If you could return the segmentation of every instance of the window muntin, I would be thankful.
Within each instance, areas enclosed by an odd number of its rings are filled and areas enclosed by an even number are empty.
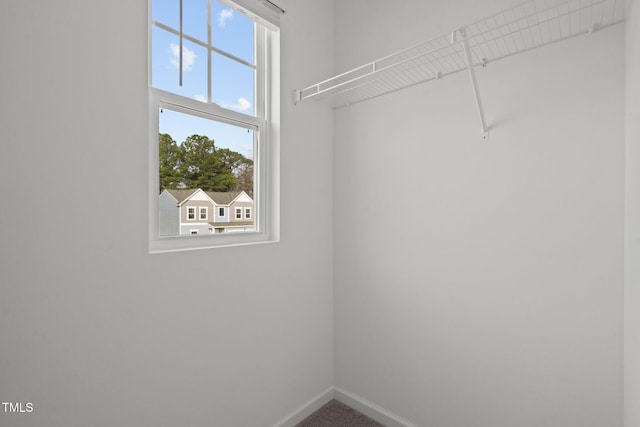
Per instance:
[[[205,222],[208,218],[208,208],[206,207],[200,207],[200,215],[199,219],[201,220],[205,220]]]
[[[251,209],[252,208],[248,207],[246,208],[245,209],[245,219],[250,220],[251,218]]]
[[[212,102],[224,108],[252,115],[257,115],[255,90],[263,90],[259,77],[258,68],[265,68],[257,60],[260,56],[255,53],[264,47],[264,36],[265,28],[232,8],[214,0],[200,0],[183,4],[182,33],[180,32],[180,22],[173,18],[171,11],[179,15],[179,0],[152,0],[153,19],[152,36],[152,87],[208,103]],[[202,16],[208,17],[208,25],[202,25]],[[179,47],[182,34],[182,51]]]
[[[187,219],[190,220],[195,220],[195,207],[187,207]]]
[[[219,210],[219,214],[218,212],[219,217],[225,217],[226,215],[225,209],[224,207],[220,207]]]

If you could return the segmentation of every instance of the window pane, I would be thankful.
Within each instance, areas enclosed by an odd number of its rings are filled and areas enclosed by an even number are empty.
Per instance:
[[[213,102],[223,107],[244,113],[250,115],[255,115],[254,96],[255,69],[216,53],[212,54],[212,94]]]
[[[209,233],[210,228],[215,227],[217,233],[223,233],[255,230],[253,223],[236,226],[230,223],[226,213],[236,202],[253,208],[254,186],[254,130],[248,129],[163,108],[159,112],[159,169],[160,195],[159,212],[160,236],[190,235],[194,227],[201,227],[199,234]],[[195,219],[195,208],[183,208],[190,203],[202,206],[207,204],[213,209],[217,207],[219,215],[207,217],[207,208],[201,208],[200,215],[206,217],[206,224],[185,224],[180,218]]]
[[[213,46],[250,63],[254,65],[254,22],[245,16],[223,4],[213,1],[212,4],[212,42]]]
[[[183,85],[179,86],[179,37],[154,26],[153,30],[152,63],[152,83],[153,87],[188,97],[206,101],[207,91],[207,49],[183,39]]]
[[[207,34],[207,12],[208,14],[207,0],[183,0],[183,33],[191,36],[206,43],[208,39]]]
[[[208,11],[207,4],[207,0],[183,0],[183,33],[196,38],[207,43],[207,15]],[[152,9],[152,18],[153,20],[166,25],[178,31],[180,27],[179,19],[180,13],[180,0],[153,0]]]
[[[179,15],[180,11],[179,0],[153,0],[152,7],[152,19],[171,27],[177,29],[179,28]]]

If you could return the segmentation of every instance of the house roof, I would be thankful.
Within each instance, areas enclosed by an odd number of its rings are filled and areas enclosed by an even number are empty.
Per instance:
[[[199,189],[164,189],[166,190],[163,190],[167,192],[177,200],[178,204],[182,203],[185,200],[198,190]]]
[[[216,204],[221,205],[228,205],[236,199],[241,192],[242,191],[233,191],[229,192],[205,192]]]
[[[241,194],[245,192],[241,191],[217,192],[207,191],[203,193],[205,193],[210,199],[214,201],[216,205],[229,205]],[[196,192],[200,190],[198,187],[194,189],[165,189],[170,195],[176,199],[179,205],[183,203],[188,199]]]

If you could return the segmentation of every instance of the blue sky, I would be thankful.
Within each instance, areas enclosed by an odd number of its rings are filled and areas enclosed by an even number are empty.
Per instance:
[[[206,102],[208,93],[207,82],[208,57],[207,49],[187,40],[183,40],[183,86],[179,87],[179,37],[153,25],[152,32],[152,82],[154,87]],[[165,109],[160,116],[160,133],[168,133],[180,144],[188,136],[194,134],[206,135],[215,140],[216,146],[231,149],[253,159],[253,132],[240,128],[178,113]],[[212,56],[212,101],[220,106],[247,114],[254,115],[254,69],[214,52]],[[254,22],[225,5],[212,0],[212,42],[213,46],[252,64],[254,63]],[[207,43],[207,0],[183,0],[183,33]],[[179,0],[153,0],[152,9],[153,20],[177,29],[179,28]]]

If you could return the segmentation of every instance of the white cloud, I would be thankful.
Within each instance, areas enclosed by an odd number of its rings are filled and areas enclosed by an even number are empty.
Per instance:
[[[198,101],[203,102],[208,102],[206,97],[205,96],[200,94],[195,94],[193,98]]]
[[[225,28],[228,20],[232,19],[233,15],[233,10],[229,9],[224,9],[218,13],[218,26],[222,28]]]
[[[241,111],[245,111],[251,108],[251,103],[247,100],[241,97],[240,97],[236,103],[230,106],[230,108],[236,110]]]
[[[245,152],[248,158],[252,158],[253,156],[253,145],[245,144],[247,145],[242,145],[242,147],[241,147]]]
[[[191,50],[183,45],[183,52],[182,59],[183,71],[192,71],[195,60],[197,56],[194,51]],[[180,50],[179,45],[171,43],[170,46],[172,56],[170,60],[171,63],[174,67],[179,68],[180,62]]]

